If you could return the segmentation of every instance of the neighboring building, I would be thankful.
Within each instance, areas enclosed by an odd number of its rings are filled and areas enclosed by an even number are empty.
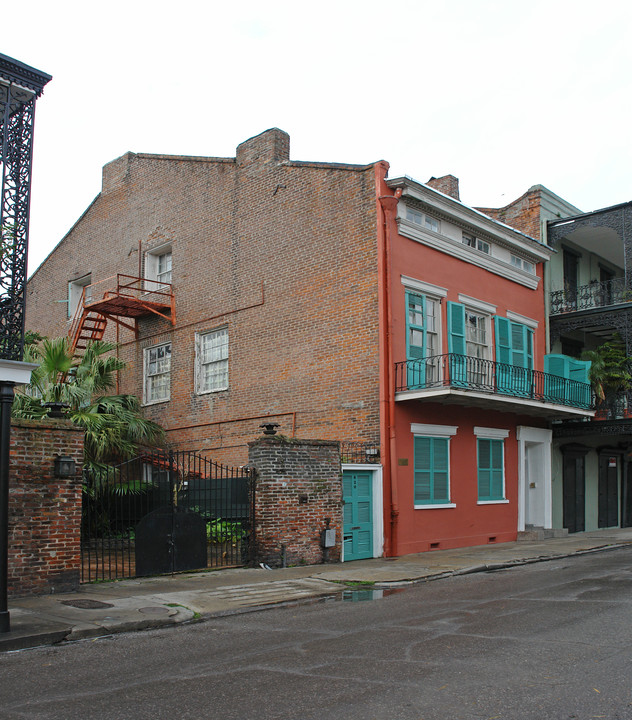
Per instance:
[[[580,358],[584,350],[594,350],[619,334],[629,357],[632,353],[632,281],[626,268],[632,267],[632,203],[626,203],[584,214],[541,186],[535,186],[513,203],[500,210],[483,210],[518,228],[541,228],[541,238],[555,251],[546,268],[547,307],[552,352]],[[553,424],[553,526],[574,532],[632,525],[632,478],[629,459],[632,447],[632,396],[629,391],[620,391],[598,403],[596,415],[588,422],[565,422]]]
[[[90,336],[116,338],[129,369],[120,377],[120,390],[142,395],[146,414],[165,426],[170,447],[194,450],[235,465],[246,461],[246,443],[258,434],[261,423],[277,422],[283,435],[342,441],[346,559],[512,540],[528,524],[551,528],[550,420],[590,416],[587,384],[545,373],[545,320],[542,266],[552,253],[545,245],[460,203],[456,178],[448,176],[421,184],[407,178],[386,181],[388,164],[382,161],[365,166],[290,161],[288,134],[274,128],[239,145],[235,159],[127,154],[104,167],[102,192],[29,281],[28,326],[48,335],[71,334],[79,349]]]

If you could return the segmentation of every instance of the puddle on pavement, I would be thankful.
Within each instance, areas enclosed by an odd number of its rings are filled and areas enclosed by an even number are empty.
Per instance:
[[[403,588],[367,588],[357,589],[355,588],[343,590],[340,595],[339,599],[345,602],[356,602],[378,600],[396,593],[402,592],[407,588]]]

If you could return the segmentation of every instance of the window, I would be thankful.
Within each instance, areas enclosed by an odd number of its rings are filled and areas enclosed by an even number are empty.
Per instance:
[[[483,253],[490,254],[490,244],[480,239],[466,233],[462,233],[462,242],[469,247],[476,249]]]
[[[451,384],[464,387],[472,385],[489,387],[492,382],[489,363],[478,362],[488,360],[489,352],[489,316],[475,309],[471,309],[459,303],[448,302],[448,348],[450,355],[449,363]]]
[[[439,232],[439,221],[434,218],[430,217],[426,215],[425,220],[425,227],[435,232]]]
[[[407,360],[412,362],[407,362],[408,372],[407,382],[409,389],[422,387],[438,380],[440,367],[439,348],[440,303],[438,299],[406,291],[407,312],[406,343]]]
[[[406,219],[409,221],[421,226],[425,226],[426,228],[435,232],[439,232],[440,225],[438,220],[409,207],[406,207]]]
[[[92,299],[91,273],[68,283],[68,318],[73,318],[81,302],[83,293],[84,303],[89,303]]]
[[[514,255],[511,255],[511,264],[516,267],[532,274],[535,274],[535,265],[531,262]]]
[[[478,502],[481,504],[499,502],[507,502],[505,498],[504,465],[504,439],[509,436],[509,431],[503,429],[475,427],[474,432],[477,437],[477,463],[478,485]]]
[[[423,217],[422,213],[407,207],[406,210],[406,219],[416,224],[423,225]]]
[[[154,281],[146,284],[146,289],[150,291],[159,289],[157,284],[171,284],[172,280],[172,252],[171,245],[164,245],[145,254],[145,280]]]
[[[504,500],[504,449],[502,440],[478,438],[477,443],[478,471],[478,501]]]
[[[167,401],[170,399],[171,344],[167,343],[145,349],[144,354],[144,400],[145,404],[149,404]]]
[[[228,359],[229,355],[228,336],[228,328],[197,335],[196,352],[197,393],[205,393],[228,389]]]
[[[456,434],[457,428],[452,426],[430,425],[412,423],[411,428],[414,434],[414,507],[432,506],[451,507],[455,506],[450,502],[449,463],[449,451],[450,437]]]
[[[161,283],[171,283],[172,259],[172,255],[170,251],[157,256],[157,280]]]

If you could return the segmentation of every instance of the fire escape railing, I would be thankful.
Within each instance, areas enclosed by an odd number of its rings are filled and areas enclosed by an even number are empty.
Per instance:
[[[555,375],[508,364],[452,353],[395,363],[395,383],[397,392],[438,388],[452,388],[535,400],[589,410],[594,408],[594,397],[589,384]]]
[[[624,276],[601,282],[596,281],[589,284],[563,290],[552,291],[550,295],[550,314],[555,315],[616,305],[632,301],[632,292],[626,286]]]

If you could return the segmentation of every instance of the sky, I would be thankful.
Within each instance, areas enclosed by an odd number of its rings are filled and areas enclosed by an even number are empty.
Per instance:
[[[460,178],[461,200],[471,206],[503,207],[534,185],[542,184],[585,212],[632,199],[631,87],[632,49],[632,3],[622,0],[529,0],[400,0],[390,3],[367,0],[269,0],[265,2],[109,0],[107,4],[72,0],[22,0],[12,31],[3,33],[1,52],[54,76],[37,102],[31,200],[29,273],[33,272],[69,230],[100,191],[102,166],[126,152],[234,157],[237,144],[273,126],[291,134],[291,159],[365,164],[385,158],[391,165],[390,177],[408,175],[422,182],[450,173]]]

